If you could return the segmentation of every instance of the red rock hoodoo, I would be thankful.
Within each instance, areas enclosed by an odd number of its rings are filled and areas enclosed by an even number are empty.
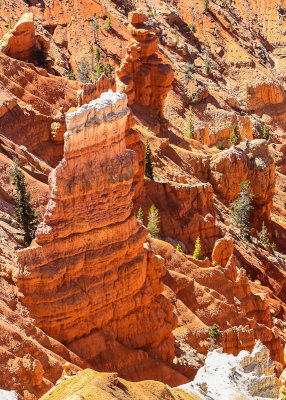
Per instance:
[[[165,127],[168,125],[163,112],[164,103],[168,93],[172,89],[173,73],[171,66],[163,60],[158,51],[159,40],[156,34],[151,27],[146,24],[147,16],[139,11],[129,13],[129,24],[128,28],[132,35],[132,39],[127,47],[127,54],[117,71],[117,88],[120,92],[124,91],[128,97],[128,103],[135,113],[139,112],[141,116],[146,115],[153,126],[158,122]],[[160,129],[159,124],[155,130]]]
[[[134,378],[145,376],[144,368],[134,376],[129,364],[143,363],[148,364],[148,354],[165,361],[172,360],[174,353],[172,331],[175,321],[170,305],[161,294],[162,286],[160,279],[164,272],[162,259],[154,256],[145,243],[147,232],[132,214],[132,179],[137,168],[136,155],[125,147],[125,127],[129,112],[126,95],[109,92],[75,112],[67,115],[67,131],[65,135],[65,147],[64,158],[50,176],[51,195],[43,223],[39,226],[34,244],[30,248],[17,252],[23,274],[19,278],[19,285],[24,294],[23,301],[41,329],[68,345],[70,349],[101,370],[113,368]],[[168,377],[169,382],[176,381],[176,376]],[[117,357],[125,349],[125,358]]]

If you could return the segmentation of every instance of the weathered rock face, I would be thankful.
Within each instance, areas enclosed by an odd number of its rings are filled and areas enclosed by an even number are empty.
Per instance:
[[[209,181],[213,186],[215,191],[230,203],[237,198],[240,189],[239,184],[247,179],[250,183],[250,192],[254,195],[253,200],[254,210],[256,218],[261,218],[270,219],[270,211],[272,204],[275,191],[275,168],[274,161],[269,152],[268,145],[265,140],[253,140],[246,146],[245,142],[238,146],[233,147],[212,157],[209,167]]]
[[[144,399],[153,400],[181,400],[183,395],[184,400],[203,400],[193,392],[186,392],[176,388],[172,389],[160,382],[151,380],[139,382],[130,382],[123,379],[116,373],[100,373],[90,369],[86,369],[67,379],[62,378],[52,390],[41,398],[41,400],[68,400],[72,399],[77,400],[96,400],[100,399],[111,400],[140,400]]]
[[[158,52],[159,39],[149,26],[145,24],[147,20],[147,16],[139,11],[129,13],[129,29],[132,35],[132,39],[127,47],[127,54],[120,67],[117,71],[117,90],[125,92],[128,96],[128,103],[134,110],[138,109],[142,113],[143,108],[147,113],[148,119],[161,122],[161,124],[166,125],[166,121],[163,114],[163,108],[166,97],[172,87],[173,73],[171,66],[164,61]]]
[[[54,385],[61,375],[62,371],[62,367],[67,361],[77,365],[73,365],[74,370],[78,370],[82,367],[85,368],[89,366],[63,345],[50,337],[34,325],[34,323],[28,315],[28,311],[20,302],[16,287],[11,282],[11,277],[7,279],[0,276],[0,338],[1,348],[0,352],[1,362],[0,385],[2,389],[13,390],[17,392],[19,400],[27,399],[36,400]],[[6,240],[5,233],[3,234],[1,225],[1,235],[2,241]],[[3,253],[0,260],[3,267]],[[0,390],[0,399],[3,393]]]
[[[219,400],[250,400],[254,398],[258,400],[267,399],[278,399],[278,391],[273,363],[270,359],[269,350],[258,340],[252,352],[244,351],[240,352],[236,357],[232,355],[222,353],[222,349],[214,350],[208,353],[204,366],[198,372],[193,382],[178,387],[186,392],[197,393],[204,399],[213,398]]]
[[[213,248],[214,243],[221,235],[221,230],[216,224],[216,217],[213,205],[213,189],[210,183],[193,185],[187,184],[180,184],[165,182],[158,182],[148,179],[144,179],[144,189],[136,205],[136,210],[140,207],[143,209],[145,226],[147,223],[147,218],[150,207],[153,203],[160,211],[160,236],[171,243],[175,244],[179,241],[185,253],[190,253],[194,251],[194,244],[198,236],[200,237],[203,249],[205,254],[210,254]]]
[[[268,293],[260,290],[253,290],[244,270],[237,267],[233,253],[234,249],[233,239],[229,234],[216,242],[211,260],[207,258],[205,260],[199,261],[176,251],[172,245],[156,240],[152,240],[152,247],[156,253],[164,257],[168,272],[164,278],[166,298],[173,304],[178,318],[178,325],[173,332],[176,340],[175,351],[176,359],[175,363],[177,370],[183,373],[191,379],[202,362],[201,355],[205,355],[209,348],[209,335],[210,327],[216,322],[219,326],[219,344],[225,352],[236,355],[240,350],[251,350],[255,344],[255,340],[259,339],[270,349],[272,359],[278,362],[277,367],[281,373],[281,364],[284,364],[282,342],[278,335],[278,331],[274,326],[272,318],[272,306]]]
[[[25,13],[21,18],[14,28],[7,32],[4,36],[0,42],[0,51],[10,57],[20,60],[28,62],[38,62],[37,57],[37,52],[42,52],[41,57],[45,56],[48,52],[50,47],[50,43],[41,36],[35,34],[34,17],[34,13]]]
[[[125,127],[129,112],[126,95],[109,92],[67,116],[68,131],[65,135],[65,151],[63,160],[50,176],[51,197],[48,204],[44,222],[40,224],[33,247],[18,252],[19,261],[24,273],[19,279],[19,285],[24,294],[23,301],[28,307],[38,326],[57,339],[69,345],[73,351],[101,369],[112,369],[125,370],[125,375],[132,375],[132,369],[125,367],[131,363],[148,359],[148,353],[163,360],[172,360],[174,353],[174,343],[172,332],[175,322],[171,307],[161,294],[162,288],[161,277],[164,272],[162,260],[147,250],[148,244],[143,246],[147,233],[132,213],[132,179],[137,168],[136,155],[125,147]],[[117,352],[114,357],[111,352],[117,345]],[[166,376],[171,374],[166,366]],[[130,350],[123,352],[126,345]],[[168,382],[176,379],[173,375]],[[143,349],[137,352],[131,349]],[[120,357],[120,352],[126,355]]]

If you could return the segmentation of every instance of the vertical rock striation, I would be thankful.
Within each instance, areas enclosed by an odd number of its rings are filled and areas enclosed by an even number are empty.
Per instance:
[[[101,368],[122,370],[132,360],[149,358],[148,354],[164,360],[172,359],[174,351],[172,332],[175,321],[171,307],[162,294],[162,284],[160,279],[164,272],[162,259],[148,251],[148,244],[144,244],[148,233],[132,214],[133,178],[137,168],[136,154],[125,147],[125,127],[129,113],[126,95],[109,92],[67,116],[67,131],[65,136],[64,159],[50,174],[51,194],[43,222],[38,229],[36,239],[30,248],[18,252],[19,263],[24,273],[19,278],[19,285],[24,295],[23,299],[39,327],[68,346],[92,364]],[[112,350],[117,346],[117,356],[112,357]],[[137,352],[132,350],[145,348]]]

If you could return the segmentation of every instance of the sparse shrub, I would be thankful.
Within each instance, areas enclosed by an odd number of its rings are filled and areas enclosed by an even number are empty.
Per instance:
[[[103,66],[103,73],[108,77],[110,77],[112,74],[114,70],[113,64],[112,66],[110,63],[107,63],[107,64]]]
[[[250,219],[253,209],[251,205],[252,199],[253,199],[253,195],[249,193],[249,189],[250,183],[249,181],[245,181],[240,184],[240,192],[238,197],[231,205],[231,214],[233,221],[234,225],[239,228],[239,236],[243,239],[251,240],[251,230]]]
[[[247,110],[249,106],[249,93],[248,82],[246,82],[245,87],[245,94],[244,101],[245,109]]]
[[[197,30],[195,22],[193,22],[189,24],[188,27],[189,32],[192,32],[190,33],[195,34]]]
[[[208,11],[209,7],[209,0],[203,0],[203,13],[206,13]]]
[[[92,43],[90,46],[89,52],[91,56],[90,63],[91,67],[91,71],[93,71],[94,67],[94,47]]]
[[[76,80],[76,78],[73,70],[72,68],[67,72],[67,76],[69,80]]]
[[[18,223],[20,227],[24,232],[24,242],[26,246],[29,246],[34,238],[37,227],[39,222],[37,213],[32,207],[30,201],[31,195],[27,188],[27,185],[25,181],[25,177],[23,173],[19,167],[19,161],[15,159],[13,164],[13,168],[9,171],[9,175],[13,178],[12,183],[15,190],[12,197],[14,204],[14,209],[16,214],[15,218]]]
[[[7,32],[9,32],[12,28],[12,22],[10,18],[8,21],[7,28]]]
[[[81,59],[78,63],[77,66],[78,78],[82,83],[86,83],[90,82],[90,67],[88,63],[85,59]]]
[[[175,35],[176,47],[178,47],[180,43],[180,38],[178,30],[177,29]]]
[[[194,139],[194,133],[195,133],[193,120],[192,107],[190,106],[187,114],[186,121],[185,132],[185,136],[189,138]]]
[[[141,207],[140,207],[138,211],[137,218],[139,221],[143,223],[143,211]]]
[[[100,60],[100,52],[99,48],[96,48],[96,60],[98,64]]]
[[[179,243],[178,243],[176,247],[176,251],[181,252],[182,252],[182,248]]]
[[[276,247],[275,243],[271,243],[269,239],[269,235],[267,227],[266,228],[265,223],[263,220],[262,228],[260,232],[258,232],[258,238],[260,242],[263,246],[267,248],[271,248],[271,249],[273,253],[276,248]]]
[[[146,152],[145,159],[145,176],[153,180],[154,180],[153,168],[152,161],[152,153],[148,139],[147,138],[145,145]]]
[[[108,11],[106,22],[104,28],[106,31],[111,31],[112,27],[111,18],[110,14]]]
[[[219,338],[219,327],[215,322],[211,327],[209,334],[210,347],[213,348],[215,347],[217,342]]]
[[[96,42],[98,38],[98,33],[99,25],[97,21],[97,17],[95,12],[94,14],[91,22],[91,27],[93,34],[94,38],[94,42]]]
[[[203,259],[201,247],[200,241],[200,237],[197,237],[195,244],[195,249],[193,254],[193,258],[198,259],[196,260],[201,260]]]
[[[147,228],[151,236],[151,237],[156,238],[158,237],[159,230],[159,226],[160,220],[158,209],[156,208],[154,204],[153,204],[150,209],[148,216],[148,223]]]
[[[94,70],[93,71],[93,80],[96,80],[100,78],[103,74],[107,76],[108,77],[110,77],[114,69],[114,67],[110,64],[103,65],[102,63],[97,63]]]
[[[238,127],[236,123],[233,123],[232,125],[231,136],[230,134],[230,139],[229,139],[231,144],[235,146],[238,142],[239,138],[239,134]]]
[[[222,143],[219,143],[217,146],[218,149],[220,150],[224,150],[224,147]]]
[[[209,50],[207,50],[205,56],[205,67],[204,65],[205,73],[208,74],[209,74],[211,69],[211,56],[212,56]]]
[[[270,140],[270,132],[268,126],[265,124],[264,123],[263,130],[262,138],[268,141]]]

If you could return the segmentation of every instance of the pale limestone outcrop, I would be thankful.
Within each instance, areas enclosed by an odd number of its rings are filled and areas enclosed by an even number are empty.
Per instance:
[[[193,382],[178,387],[187,392],[196,392],[204,399],[227,400],[255,400],[278,399],[278,390],[276,380],[276,376],[274,373],[274,364],[270,359],[269,350],[258,340],[252,352],[245,351],[241,351],[236,357],[230,354],[223,354],[221,348],[208,353],[204,366],[198,372]]]
[[[16,392],[12,391],[10,391],[0,390],[0,400],[17,400],[18,398]]]
[[[162,259],[148,250],[148,243],[143,246],[148,232],[136,219],[132,212],[133,178],[137,165],[135,152],[125,149],[125,127],[129,112],[126,95],[109,92],[67,116],[67,130],[65,137],[64,158],[50,176],[51,194],[44,220],[39,226],[35,240],[31,247],[18,252],[19,263],[23,271],[18,283],[24,295],[23,301],[28,307],[38,326],[55,338],[65,343],[75,352],[95,366],[102,369],[124,371],[123,375],[134,379],[134,373],[138,368],[130,369],[130,363],[147,362],[149,354],[162,360],[172,360],[174,353],[174,343],[172,332],[175,322],[171,306],[161,294],[163,287],[160,279],[164,272]],[[171,376],[167,366],[164,373]]]

